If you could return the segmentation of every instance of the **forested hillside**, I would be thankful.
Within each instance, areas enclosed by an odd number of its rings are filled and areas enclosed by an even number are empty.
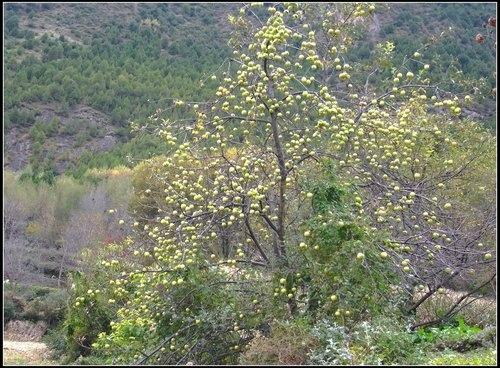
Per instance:
[[[176,99],[201,101],[205,99],[216,85],[208,78],[230,54],[227,42],[230,32],[226,22],[229,14],[237,8],[237,4],[149,4],[145,3],[103,4],[98,3],[62,4],[5,4],[4,26],[5,30],[4,127],[7,139],[4,149],[5,167],[15,171],[27,169],[34,180],[52,181],[54,176],[66,172],[80,178],[88,168],[97,167],[132,166],[143,159],[162,152],[161,142],[153,136],[133,134],[130,129],[130,122],[142,124],[158,109],[168,109]],[[448,74],[458,85],[463,78],[477,82],[468,86],[468,93],[490,91],[493,85],[494,50],[474,43],[474,37],[494,9],[494,4],[414,4],[410,12],[403,4],[380,5],[367,30],[358,32],[358,41],[348,57],[360,64],[369,65],[380,39],[387,39],[394,43],[396,59],[401,60],[423,44],[429,44],[425,51],[428,60],[439,60],[430,75]],[[488,126],[494,126],[494,99],[478,98],[470,112],[477,113]],[[169,109],[168,118],[179,118],[179,111]],[[454,86],[458,93],[465,89]]]
[[[36,323],[61,364],[258,365],[413,365],[496,364],[496,4],[375,3],[7,3],[4,12],[4,331]]]
[[[209,80],[204,89],[199,85],[228,56],[226,16],[227,6],[203,4],[83,4],[8,4],[6,13],[5,76],[5,129],[9,138],[6,153],[8,167],[19,171],[31,163],[34,176],[57,174],[76,168],[76,176],[90,166],[115,166],[119,164],[132,164],[124,158],[126,152],[134,158],[134,163],[161,151],[158,140],[151,137],[137,137],[127,146],[123,145],[131,140],[130,122],[143,122],[159,108],[169,107],[176,98],[203,99],[214,85]],[[103,156],[97,153],[111,151]],[[96,157],[85,152],[96,153]]]

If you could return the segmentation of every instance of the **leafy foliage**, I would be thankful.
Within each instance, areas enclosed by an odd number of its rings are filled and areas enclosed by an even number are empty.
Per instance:
[[[417,330],[417,335],[419,340],[424,341],[431,342],[435,342],[439,339],[458,339],[467,338],[473,336],[478,333],[482,331],[479,327],[469,326],[464,322],[463,318],[457,318],[457,326],[451,326],[447,325],[442,328],[436,327],[432,327],[427,330],[422,328]]]
[[[4,284],[4,310],[5,318],[4,323],[14,320],[26,320],[34,322],[40,321],[44,321],[49,327],[53,327],[62,322],[65,317],[65,310],[68,297],[68,293],[64,290],[53,288],[36,286],[20,285],[16,285],[10,282]]]

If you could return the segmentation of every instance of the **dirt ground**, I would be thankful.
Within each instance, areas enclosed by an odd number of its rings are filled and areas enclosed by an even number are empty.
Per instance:
[[[46,344],[39,342],[15,341],[11,341],[5,340],[3,343],[3,365],[33,365],[50,366],[56,365],[58,364],[50,359],[50,352]]]

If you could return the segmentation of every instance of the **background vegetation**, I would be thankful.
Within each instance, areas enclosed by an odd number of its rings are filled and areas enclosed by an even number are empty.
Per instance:
[[[209,77],[231,53],[227,41],[231,31],[226,21],[229,13],[237,11],[237,4],[122,4],[20,4],[5,4],[5,29],[4,128],[7,135],[5,154],[7,167],[17,171],[31,166],[34,178],[50,182],[54,176],[66,172],[80,178],[88,168],[122,166],[131,166],[162,151],[161,143],[149,137],[137,137],[130,131],[130,122],[144,124],[157,109],[165,110],[170,119],[180,119],[183,110],[172,109],[175,99],[206,101],[216,84]],[[359,31],[355,47],[350,49],[349,59],[369,66],[376,54],[376,44],[382,39],[389,39],[395,46],[396,64],[424,45],[429,60],[440,60],[430,71],[431,78],[447,74],[444,89],[477,96],[464,113],[479,116],[486,126],[495,129],[495,102],[488,95],[495,82],[491,75],[494,65],[494,49],[474,43],[474,36],[495,10],[493,4],[415,4],[411,11],[401,4],[380,5],[366,37]],[[385,88],[379,81],[383,74],[372,76],[381,88]],[[462,75],[467,76],[468,83],[464,87]]]

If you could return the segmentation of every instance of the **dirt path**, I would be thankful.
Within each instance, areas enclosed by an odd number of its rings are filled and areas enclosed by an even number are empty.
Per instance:
[[[49,359],[50,355],[50,351],[45,343],[37,342],[13,341],[3,341],[3,365],[44,365],[49,366],[57,365],[57,363]]]

